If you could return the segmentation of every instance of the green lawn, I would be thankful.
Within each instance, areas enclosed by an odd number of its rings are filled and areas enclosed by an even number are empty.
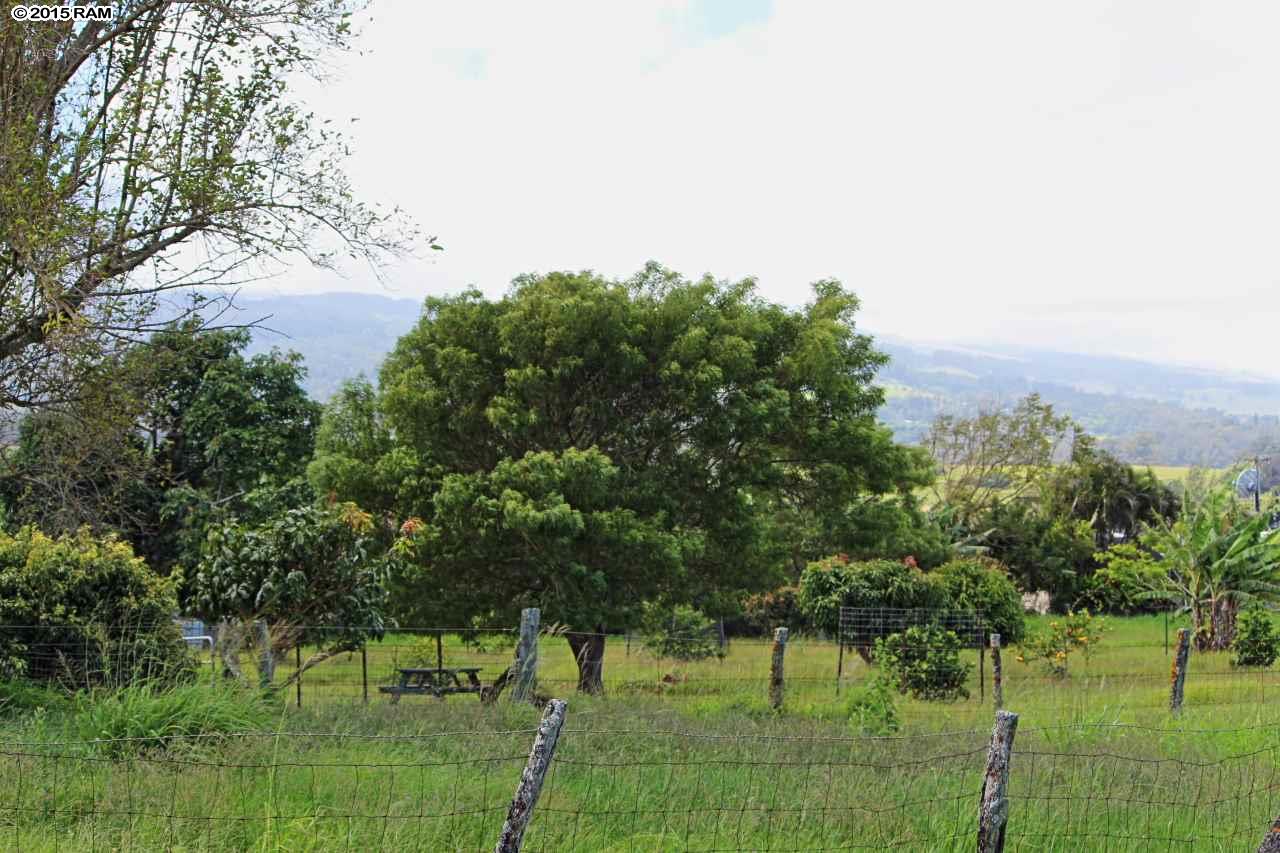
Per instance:
[[[525,850],[797,850],[822,849],[972,850],[978,794],[992,716],[988,660],[983,700],[977,671],[970,677],[971,698],[953,703],[903,702],[903,729],[893,738],[860,737],[847,722],[847,698],[869,672],[856,655],[847,655],[840,696],[835,689],[836,649],[829,643],[798,638],[788,646],[786,709],[774,715],[765,702],[769,649],[765,641],[734,640],[725,659],[673,667],[618,639],[608,642],[605,697],[573,696],[573,662],[563,639],[548,639],[539,650],[543,689],[570,699],[567,724]],[[359,653],[328,662],[304,677],[303,708],[282,704],[272,731],[212,741],[197,740],[122,760],[92,745],[66,742],[65,722],[56,714],[30,715],[4,723],[3,771],[10,784],[0,790],[0,845],[23,850],[173,850],[492,849],[538,720],[537,708],[481,705],[472,695],[439,700],[408,697],[394,707],[374,689],[423,645],[434,661],[434,644],[398,635],[370,648],[370,704],[362,703]],[[1011,771],[1008,850],[1254,850],[1280,806],[1280,716],[1273,711],[1280,689],[1273,672],[1233,671],[1224,655],[1192,655],[1185,712],[1175,720],[1167,711],[1169,668],[1162,616],[1117,620],[1092,658],[1058,680],[1006,657],[1005,706],[1021,715]],[[483,665],[489,678],[507,664],[509,649],[480,652],[449,635],[444,650],[447,665]]]

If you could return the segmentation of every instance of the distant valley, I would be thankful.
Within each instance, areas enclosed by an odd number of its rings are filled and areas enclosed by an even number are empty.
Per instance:
[[[877,344],[892,360],[878,375],[888,398],[879,415],[902,442],[917,443],[938,413],[970,414],[987,405],[1007,405],[1033,391],[1073,417],[1109,449],[1130,462],[1153,465],[1226,467],[1253,451],[1280,448],[1280,382],[1220,371],[1149,363],[1112,356],[1059,353],[991,347],[982,351],[945,345],[927,345],[890,336],[877,336]],[[344,380],[362,374],[374,379],[382,359],[419,318],[421,301],[373,294],[330,293],[239,299],[239,311],[223,319],[227,322],[263,321],[255,333],[251,351],[264,352],[274,347],[299,351],[307,361],[309,392],[321,400],[330,397]]]

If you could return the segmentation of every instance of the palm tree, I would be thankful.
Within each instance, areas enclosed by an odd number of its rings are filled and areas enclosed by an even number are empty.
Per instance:
[[[1184,609],[1191,613],[1197,651],[1228,649],[1236,632],[1236,617],[1241,605],[1255,599],[1274,600],[1280,596],[1280,536],[1268,528],[1266,515],[1248,516],[1229,490],[1215,490],[1198,499],[1188,498],[1181,515],[1173,522],[1162,520],[1143,534],[1139,541],[1159,558],[1163,574],[1157,596],[1182,600]]]

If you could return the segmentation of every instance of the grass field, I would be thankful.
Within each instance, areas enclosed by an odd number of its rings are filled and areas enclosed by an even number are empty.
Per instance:
[[[565,731],[528,835],[525,850],[779,850],[846,849],[969,850],[974,846],[976,805],[992,718],[989,660],[983,700],[975,658],[969,699],[952,703],[902,702],[903,727],[894,737],[862,737],[848,722],[847,699],[869,672],[857,656],[848,654],[839,696],[835,688],[836,650],[832,644],[799,638],[788,646],[786,709],[775,715],[765,700],[769,650],[763,641],[734,640],[725,659],[673,667],[618,639],[608,642],[605,697],[572,696],[574,665],[563,639],[546,639],[540,650],[541,687],[570,701]],[[258,730],[217,738],[174,738],[167,746],[76,742],[76,708],[12,716],[3,726],[0,844],[23,850],[172,850],[492,849],[538,722],[539,709],[515,705],[481,706],[472,695],[439,700],[408,697],[394,707],[375,690],[396,663],[435,652],[434,641],[399,635],[370,647],[370,704],[364,705],[359,654],[328,662],[304,677],[303,708],[278,700]],[[1272,672],[1232,670],[1225,655],[1192,655],[1185,711],[1175,720],[1167,710],[1169,669],[1162,616],[1115,620],[1096,654],[1059,680],[1005,657],[1005,705],[1021,715],[1011,770],[1008,850],[1254,850],[1280,806],[1280,716],[1273,711],[1280,688]],[[509,649],[477,650],[445,636],[445,665],[483,665],[489,677],[507,664]]]

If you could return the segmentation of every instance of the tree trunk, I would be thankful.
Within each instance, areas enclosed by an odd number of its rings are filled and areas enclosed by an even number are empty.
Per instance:
[[[1231,645],[1236,633],[1236,619],[1239,608],[1238,602],[1233,598],[1223,598],[1213,602],[1211,635],[1212,639],[1211,649],[1217,651],[1227,650]]]
[[[1205,611],[1202,605],[1197,601],[1193,601],[1191,605],[1192,628],[1193,644],[1197,652],[1207,651],[1210,646],[1210,639],[1211,625],[1206,624]]]
[[[573,652],[578,669],[578,692],[591,694],[600,694],[604,693],[603,680],[603,669],[605,645],[603,626],[597,626],[597,630],[593,633],[566,632],[565,636]]]

